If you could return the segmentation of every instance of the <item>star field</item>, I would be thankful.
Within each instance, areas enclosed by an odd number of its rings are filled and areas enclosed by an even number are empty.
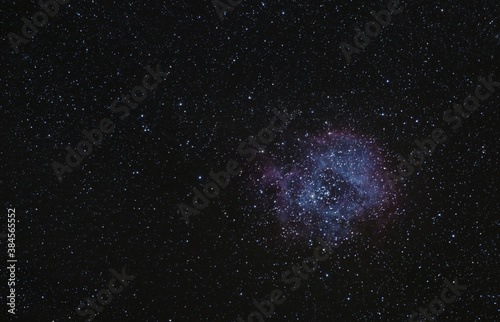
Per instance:
[[[352,44],[356,30],[375,18],[369,12],[386,9],[388,1],[242,1],[221,21],[211,1],[68,1],[30,41],[19,44],[19,53],[14,52],[7,34],[22,34],[23,16],[29,19],[42,7],[36,2],[14,1],[1,3],[0,42],[2,69],[0,73],[2,147],[0,169],[2,212],[0,233],[7,232],[7,208],[16,208],[16,315],[8,313],[7,239],[0,235],[0,243],[5,250],[0,276],[2,309],[0,321],[85,321],[76,308],[88,298],[94,298],[122,268],[135,277],[101,312],[96,312],[95,321],[236,321],[259,309],[252,302],[268,300],[273,289],[283,289],[286,298],[265,321],[405,321],[440,295],[447,278],[468,286],[435,320],[439,321],[500,321],[498,149],[500,88],[496,87],[491,96],[435,149],[411,177],[396,183],[389,177],[415,147],[414,141],[429,138],[433,129],[446,125],[442,114],[474,92],[480,76],[500,83],[500,4],[493,0],[463,2],[400,1],[402,11],[348,64],[339,46],[343,41]],[[275,109],[299,113],[251,162],[241,163],[241,172],[187,225],[177,205],[193,199],[193,188],[201,189],[212,180],[208,173],[225,168],[228,161],[239,158],[238,144],[268,125]],[[67,146],[77,149],[77,144],[86,138],[81,131],[95,129],[105,117],[115,125],[113,132],[103,134],[102,142],[60,181],[51,165],[54,160],[66,165]],[[123,120],[110,104],[128,93],[159,63],[166,77]],[[282,279],[282,274],[312,255],[320,237],[328,238],[333,251],[294,292]]]

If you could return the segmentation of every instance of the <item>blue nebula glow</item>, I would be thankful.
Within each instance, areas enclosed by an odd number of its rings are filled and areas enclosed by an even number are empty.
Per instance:
[[[385,224],[386,212],[394,200],[392,195],[393,187],[386,176],[383,166],[382,152],[374,140],[348,133],[336,132],[329,132],[318,137],[308,138],[296,147],[297,152],[295,157],[285,162],[281,157],[282,164],[276,166],[276,158],[268,164],[260,180],[263,186],[274,191],[272,199],[273,210],[287,233],[295,235],[312,235],[345,239],[356,232],[353,222],[375,215]]]

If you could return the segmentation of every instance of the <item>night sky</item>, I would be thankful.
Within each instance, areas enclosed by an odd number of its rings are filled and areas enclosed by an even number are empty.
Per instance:
[[[341,48],[355,48],[355,33],[375,18],[369,12],[386,10],[389,1],[231,1],[235,8],[219,17],[211,1],[65,1],[33,38],[20,43],[15,53],[8,34],[22,36],[23,16],[29,21],[41,8],[37,1],[2,1],[0,42],[1,138],[1,203],[0,243],[2,247],[0,321],[91,321],[85,298],[94,298],[123,267],[134,280],[113,283],[124,288],[106,305],[99,304],[95,321],[408,321],[415,311],[415,321],[430,319],[417,312],[441,297],[448,280],[468,287],[443,309],[435,321],[500,321],[500,247],[498,145],[500,116],[500,5],[498,0],[470,1],[401,1],[390,22],[346,59]],[[15,207],[16,300],[15,315],[8,312],[7,237],[7,209]],[[71,167],[64,158],[82,140],[96,140],[91,150],[84,148]],[[102,128],[109,132],[89,139],[81,132]],[[282,293],[269,316],[269,301],[275,289]],[[434,147],[432,153],[418,148],[415,139]],[[60,163],[61,181],[55,173],[54,162]],[[411,152],[419,165],[407,166]],[[147,92],[130,92],[148,85]]]

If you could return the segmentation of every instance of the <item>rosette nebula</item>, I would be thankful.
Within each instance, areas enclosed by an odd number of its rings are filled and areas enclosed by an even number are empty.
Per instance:
[[[393,212],[396,200],[393,183],[389,179],[385,170],[385,161],[383,151],[375,140],[361,135],[337,131],[331,131],[319,136],[311,137],[306,135],[305,139],[298,139],[292,144],[285,142],[281,150],[288,156],[269,155],[265,160],[265,172],[260,174],[261,191],[267,200],[272,203],[273,212],[277,217],[286,235],[293,236],[320,236],[332,240],[344,240],[366,228],[368,223],[371,228],[383,229]]]

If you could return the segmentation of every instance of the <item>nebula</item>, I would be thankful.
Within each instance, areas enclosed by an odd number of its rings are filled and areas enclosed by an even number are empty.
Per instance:
[[[391,212],[397,200],[393,184],[387,176],[383,151],[375,140],[365,136],[344,131],[330,131],[313,137],[308,135],[292,143],[286,142],[281,146],[289,146],[282,149],[280,153],[274,153],[265,157],[258,183],[265,200],[270,203],[273,213],[281,224],[284,234],[292,236],[321,236],[326,239],[335,241],[344,240],[360,232],[360,223],[369,221],[379,229],[383,229],[391,216]]]

